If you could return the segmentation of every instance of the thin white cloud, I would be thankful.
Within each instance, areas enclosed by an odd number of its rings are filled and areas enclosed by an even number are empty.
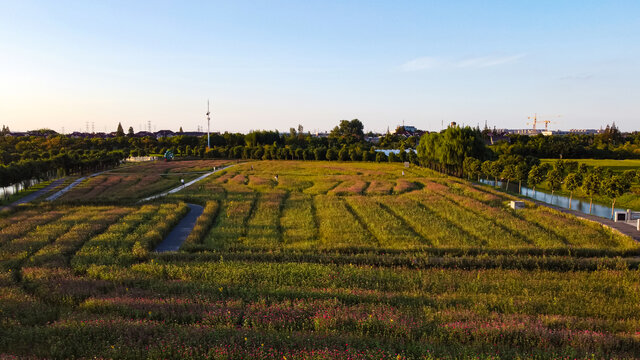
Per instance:
[[[592,78],[593,78],[594,74],[592,73],[581,73],[577,74],[571,74],[563,76],[558,79],[562,80],[588,80]]]
[[[422,57],[411,60],[401,65],[400,67],[402,71],[410,72],[440,68],[483,68],[496,66],[514,62],[524,57],[524,54],[516,54],[518,55],[502,56],[488,56],[469,58],[458,60],[447,60],[436,57]]]
[[[488,56],[472,58],[462,60],[455,63],[455,67],[466,68],[482,68],[495,66],[510,63],[524,57],[524,54],[517,54],[519,55],[503,56]]]
[[[422,57],[407,62],[400,66],[403,71],[416,71],[430,69],[437,67],[442,64],[441,60],[434,57]]]

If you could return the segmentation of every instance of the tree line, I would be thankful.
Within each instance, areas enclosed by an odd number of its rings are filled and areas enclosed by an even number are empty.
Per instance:
[[[19,160],[6,165],[0,165],[0,187],[5,187],[22,183],[25,185],[29,180],[44,180],[71,174],[102,170],[113,167],[119,164],[124,157],[124,153],[120,151],[98,151],[85,154],[71,153],[66,153],[57,154],[48,158]]]
[[[119,124],[114,138],[71,138],[46,129],[36,132],[41,136],[24,136],[18,137],[8,136],[8,128],[0,139],[0,187],[36,179],[41,180],[63,175],[102,169],[116,165],[129,156],[162,155],[168,150],[183,158],[217,158],[240,159],[285,160],[321,160],[338,161],[417,162],[416,152],[405,146],[416,143],[416,139],[411,140],[389,134],[383,137],[384,143],[381,147],[399,145],[400,152],[387,155],[376,151],[377,147],[365,140],[364,126],[358,119],[343,120],[325,137],[314,136],[304,132],[302,126],[291,128],[288,134],[283,134],[276,131],[253,131],[247,134],[233,133],[211,134],[210,141],[211,147],[207,147],[207,137],[182,135],[157,138],[149,136],[143,137],[134,136],[132,127],[126,134],[121,124]]]
[[[571,134],[559,136],[549,136],[539,135],[533,136],[512,134],[507,136],[506,140],[500,141],[491,147],[496,156],[505,155],[511,155],[534,156],[540,158],[553,158],[576,159],[582,158],[605,159],[621,159],[640,158],[640,132],[622,134],[614,123],[605,127],[601,133],[584,135],[580,134]],[[483,134],[486,139],[491,133],[485,130]]]
[[[492,179],[496,187],[499,180],[507,182],[505,186],[507,190],[510,182],[518,182],[520,191],[523,182],[535,191],[537,186],[545,182],[553,194],[559,190],[564,189],[570,193],[570,209],[572,201],[573,193],[577,190],[581,190],[590,200],[589,214],[591,213],[594,196],[603,196],[611,200],[612,211],[611,216],[613,216],[616,200],[625,193],[629,192],[634,181],[640,181],[640,170],[627,170],[621,173],[617,174],[608,168],[598,166],[594,167],[574,161],[558,160],[552,163],[545,163],[541,164],[539,159],[532,157],[523,157],[519,155],[505,155],[494,161],[488,160],[484,161],[471,157],[464,159],[464,172],[469,179]]]

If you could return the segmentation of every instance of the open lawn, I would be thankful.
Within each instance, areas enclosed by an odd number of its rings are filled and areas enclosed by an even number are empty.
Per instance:
[[[77,206],[72,204],[29,205],[0,216],[0,352],[5,357],[63,358],[288,359],[583,358],[640,358],[640,246],[630,239],[593,224],[527,202],[527,209],[516,212],[508,208],[509,195],[416,167],[406,168],[399,164],[260,161],[235,165],[167,198],[144,205]],[[206,205],[195,230],[179,252],[158,254],[151,251],[187,211],[186,201]]]

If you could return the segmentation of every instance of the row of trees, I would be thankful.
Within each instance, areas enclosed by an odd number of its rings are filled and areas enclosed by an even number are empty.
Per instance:
[[[174,149],[177,154],[204,157],[207,149],[207,136],[198,137],[179,134],[175,136],[156,138],[151,136],[143,137],[135,137],[130,127],[129,134],[125,134],[120,123],[116,132],[116,137],[108,138],[73,138],[56,134],[52,131],[42,132],[47,136],[23,136],[19,137],[5,136],[0,136],[0,165],[6,165],[23,160],[45,160],[70,151],[108,151],[119,150],[136,155],[162,154],[168,149]],[[317,137],[303,131],[302,126],[291,128],[289,134],[282,134],[277,131],[253,131],[247,134],[233,133],[211,134],[210,139],[211,147],[228,149],[240,146],[253,148],[268,145],[280,148],[300,149],[331,148],[340,149],[345,146],[350,147],[354,146],[369,151],[373,145],[364,141],[363,124],[358,119],[349,120],[343,120],[331,131],[327,137]]]
[[[613,217],[616,200],[625,193],[629,191],[633,182],[640,179],[640,170],[628,170],[616,175],[610,168],[592,167],[572,161],[558,160],[552,164],[548,163],[540,164],[539,160],[532,157],[524,158],[520,156],[504,156],[495,161],[481,161],[471,157],[464,160],[464,171],[468,178],[492,177],[496,186],[499,179],[506,182],[507,190],[510,182],[518,182],[520,192],[523,181],[535,191],[537,186],[545,182],[553,194],[564,187],[570,194],[570,209],[574,191],[579,189],[590,198],[589,214],[591,213],[593,198],[598,195],[611,199]]]
[[[94,152],[87,155],[71,154],[64,153],[44,160],[23,160],[6,165],[0,165],[0,187],[5,187],[22,183],[25,184],[32,179],[43,180],[74,173],[81,173],[91,171],[98,171],[118,165],[125,158],[125,154],[121,151],[112,151],[110,152],[102,151],[100,152]]]
[[[155,154],[163,154],[168,150],[179,156],[203,158],[321,160],[396,162],[405,161],[418,162],[415,151],[405,152],[404,146],[400,148],[400,153],[387,155],[381,152],[376,152],[372,144],[364,140],[363,125],[358,119],[341,121],[330,133],[327,137],[315,137],[303,132],[302,126],[290,129],[289,134],[281,134],[276,131],[253,131],[248,134],[211,134],[211,148],[207,148],[207,137],[181,135],[160,138],[150,137],[135,137],[131,128],[127,134],[119,123],[115,138],[72,138],[57,134],[49,130],[37,133],[43,136],[0,136],[0,173],[4,186],[34,179],[49,178],[58,174],[66,174],[112,166],[128,156],[145,156]]]
[[[561,136],[549,136],[539,135],[535,136],[519,135],[508,135],[508,141],[501,141],[491,147],[496,155],[511,155],[534,156],[540,158],[556,158],[573,159],[584,158],[607,159],[617,159],[640,158],[640,132],[622,134],[614,124],[604,129],[602,133],[586,135],[572,134]]]
[[[452,126],[439,133],[435,132],[425,134],[421,137],[420,142],[417,148],[418,157],[422,165],[451,175],[462,176],[464,169],[464,161],[468,158],[473,158],[482,160],[491,158],[491,153],[482,138],[482,133],[478,128]]]
[[[268,145],[251,147],[247,146],[225,147],[214,147],[205,152],[204,158],[256,159],[257,160],[307,160],[350,161],[401,162],[407,161],[413,163],[417,163],[417,156],[415,151],[401,151],[397,154],[392,152],[387,155],[383,152],[365,148],[356,145],[348,146],[344,145],[340,148],[335,147],[297,148],[286,146]]]

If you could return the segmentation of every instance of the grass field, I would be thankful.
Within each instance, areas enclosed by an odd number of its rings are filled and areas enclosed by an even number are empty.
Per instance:
[[[615,173],[621,173],[627,170],[640,170],[640,160],[631,159],[625,160],[595,159],[572,159],[566,161],[575,161],[579,163],[584,163],[590,166],[594,167],[598,166],[611,169]],[[625,209],[629,208],[635,210],[640,211],[640,183],[632,183],[631,191],[617,199],[616,206]],[[611,200],[603,196],[595,196],[593,201],[601,204],[611,206]],[[581,189],[577,189],[574,193],[574,196],[588,199]],[[549,191],[546,182],[538,186],[542,191]],[[541,163],[554,163],[557,159],[542,159]],[[569,193],[563,189],[557,192],[563,195],[569,195]]]
[[[166,199],[143,205],[78,206],[70,204],[23,207],[0,218],[0,354],[4,357],[62,358],[289,359],[583,358],[640,358],[640,246],[630,239],[596,225],[529,203],[526,210],[516,212],[508,208],[509,195],[421,169],[394,164],[262,161],[236,165]],[[179,252],[158,254],[151,251],[187,211],[185,201],[206,205],[193,233]]]

